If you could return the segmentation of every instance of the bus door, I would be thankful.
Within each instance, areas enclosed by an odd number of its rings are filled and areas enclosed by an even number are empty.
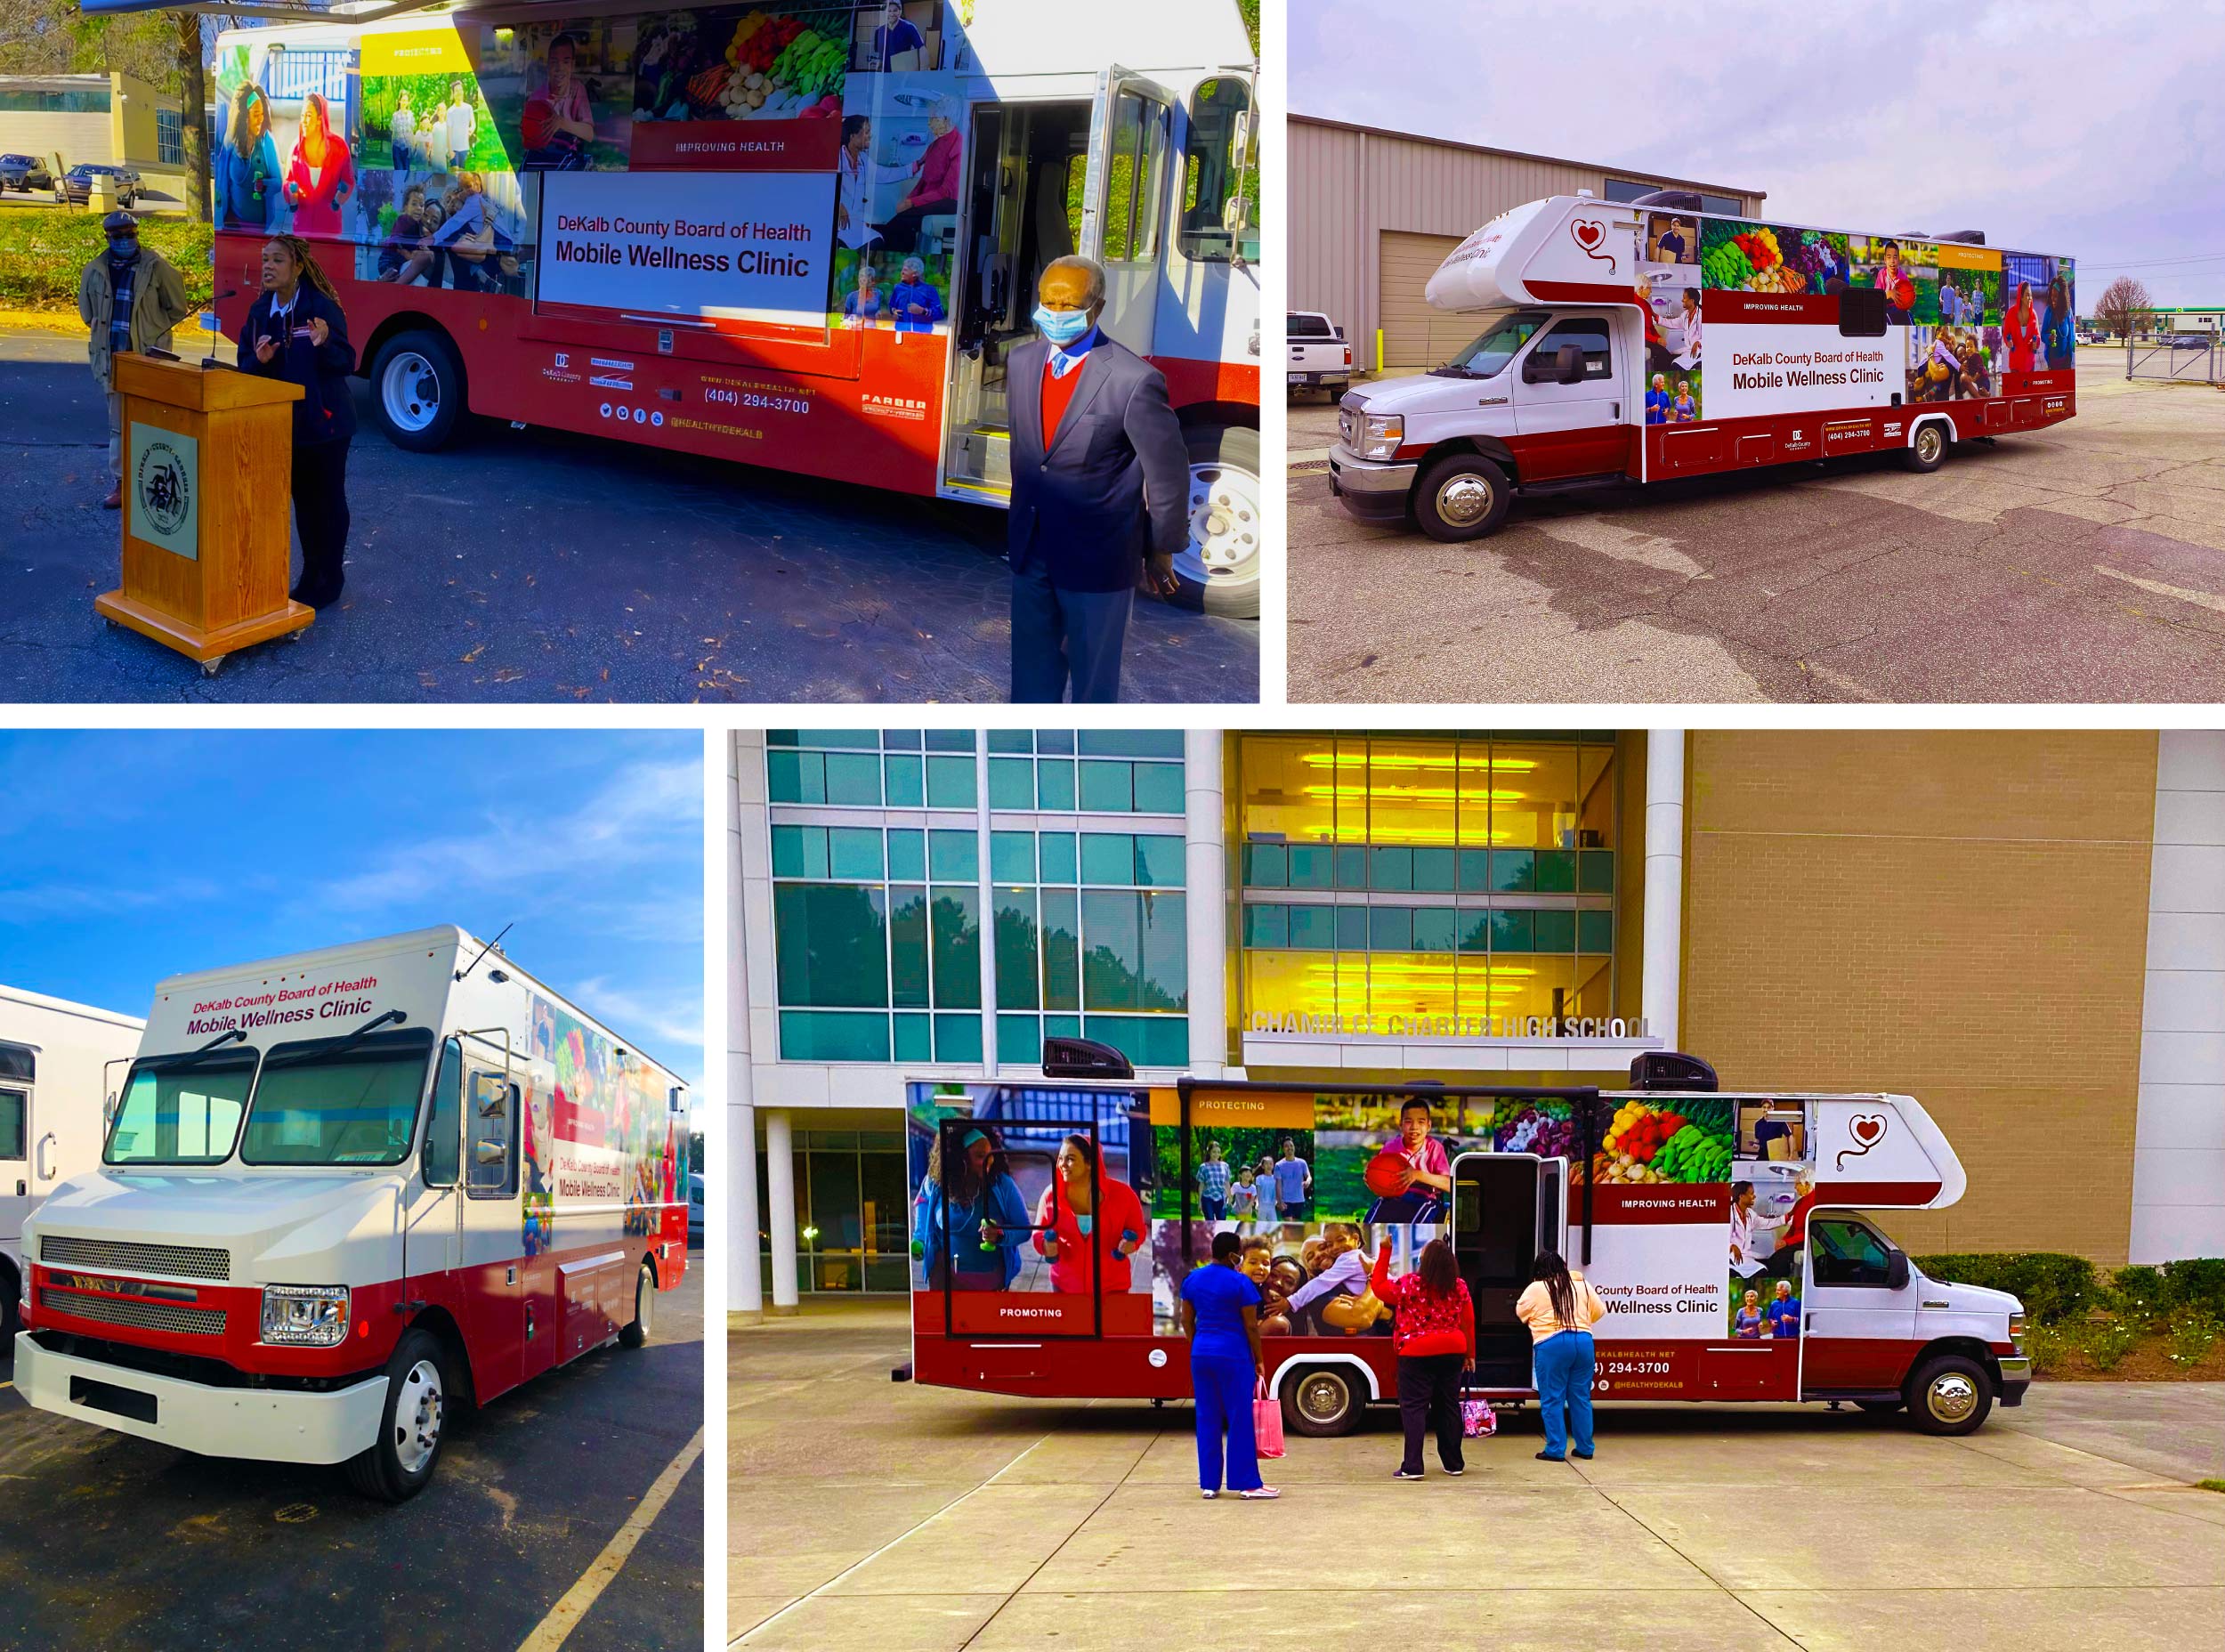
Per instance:
[[[489,1389],[509,1386],[523,1378],[528,1289],[522,1256],[520,1177],[522,1092],[506,1028],[463,1035],[465,1058],[459,1259],[463,1325],[476,1366],[492,1374],[481,1380]],[[606,1271],[623,1281],[629,1318],[631,1276],[620,1256],[620,1264]]]
[[[1852,1213],[1826,1213],[1812,1212],[1808,1221],[1800,1343],[1800,1392],[1840,1389],[1893,1390],[1905,1376],[1914,1340],[1921,1287],[1905,1254],[1868,1221]]]
[[[44,1165],[33,1166],[32,1158],[44,1155],[46,1138],[37,1136],[32,1102],[36,1052],[29,1046],[0,1041],[0,1243],[12,1243],[20,1231],[21,1221],[44,1189],[34,1190],[33,1182],[47,1172]],[[12,1304],[0,1304],[0,1308],[12,1312]]]
[[[1081,99],[974,104],[967,140],[967,197],[959,226],[952,311],[957,349],[945,401],[943,493],[947,496],[1001,503],[1011,492],[1006,363],[1011,349],[1037,335],[1032,318],[1040,273],[1052,260],[1080,251],[1083,217],[1080,183],[1088,146],[1093,106]]]
[[[1106,335],[1145,359],[1153,354],[1157,304],[1164,279],[1165,196],[1175,123],[1176,99],[1165,87],[1116,66],[1099,73],[1091,114],[1082,200],[1080,252],[1104,265],[1107,283],[1106,305],[1099,324]]]
[[[461,1241],[462,1108],[464,1059],[462,1037],[451,1034],[441,1042],[425,1114],[425,1125],[418,1146],[417,1173],[405,1188],[403,1278],[427,1282],[422,1288],[413,1287],[410,1296],[429,1299],[458,1266]]]
[[[1566,1162],[1522,1153],[1468,1152],[1456,1156],[1452,1167],[1452,1240],[1461,1276],[1468,1284],[1476,1314],[1477,1351],[1476,1387],[1525,1389],[1532,1387],[1532,1338],[1514,1310],[1517,1298],[1530,1282],[1532,1267],[1540,1250],[1562,1241],[1566,1220]]]
[[[940,1120],[918,1227],[927,1291],[937,1301],[939,1326],[945,1335],[970,1339],[1017,1339],[1035,1347],[1047,1339],[1096,1339],[1104,1333],[1103,1269],[1088,1269],[1087,1288],[1059,1288],[1072,1280],[1052,1272],[1062,1215],[1070,1233],[1081,1219],[1062,1209],[1058,1154],[1070,1136],[1088,1141],[1093,1211],[1104,1206],[1096,1191],[1126,1167],[1107,1162],[1106,1146],[1095,1110],[1025,1105],[990,1116]]]

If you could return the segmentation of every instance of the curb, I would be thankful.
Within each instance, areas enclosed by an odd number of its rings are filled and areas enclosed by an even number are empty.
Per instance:
[[[73,312],[29,310],[0,307],[0,328],[24,328],[53,332],[80,337],[87,336],[89,330]],[[198,331],[198,316],[206,312],[198,311],[177,324],[179,330],[191,329]]]

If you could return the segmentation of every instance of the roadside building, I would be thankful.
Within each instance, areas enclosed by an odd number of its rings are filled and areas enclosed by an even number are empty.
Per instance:
[[[1357,365],[1370,370],[1412,368],[1440,361],[1474,334],[1468,320],[1432,312],[1422,299],[1428,279],[1465,236],[1509,208],[1549,196],[1589,192],[1608,201],[1626,201],[1663,187],[1697,190],[1709,212],[1760,216],[1764,192],[1294,115],[1289,117],[1290,307],[1323,312],[1345,328]]]
[[[908,1085],[1038,1076],[1041,1038],[1073,1032],[1121,1046],[1146,1080],[1239,1073],[1252,1079],[1621,1083],[1640,1051],[1679,1047],[1712,1060],[1727,1086],[1914,1093],[1941,1122],[1970,1169],[1970,1193],[1950,1211],[1892,1219],[1911,1250],[2072,1251],[2108,1264],[2225,1252],[2225,735],[2176,732],[1598,733],[773,731],[734,737],[729,871],[738,872],[740,929],[730,945],[730,1089],[739,1190],[736,1308],[792,1306],[798,1291],[902,1290],[910,1232],[902,1114]]]
[[[182,208],[184,198],[184,161],[179,100],[126,73],[113,71],[102,73],[0,76],[0,152],[34,154],[52,166],[58,154],[64,168],[84,164],[129,166],[140,172],[145,190],[143,204],[155,208]]]

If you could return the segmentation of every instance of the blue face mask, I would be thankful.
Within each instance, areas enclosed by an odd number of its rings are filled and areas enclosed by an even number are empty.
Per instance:
[[[112,237],[108,239],[109,250],[115,258],[127,261],[135,257],[139,250],[139,241],[135,236]]]
[[[1039,305],[1033,312],[1032,319],[1044,337],[1056,346],[1064,347],[1077,342],[1088,333],[1093,325],[1088,311],[1056,311]]]

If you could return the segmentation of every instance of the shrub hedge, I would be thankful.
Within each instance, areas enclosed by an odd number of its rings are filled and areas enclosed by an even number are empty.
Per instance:
[[[2189,1259],[2160,1266],[2130,1265],[2104,1276],[2084,1258],[2059,1253],[1948,1253],[1914,1257],[1916,1265],[1927,1276],[2004,1291],[2018,1297],[2033,1320],[2051,1324],[2078,1319],[2099,1308],[2144,1322],[2166,1320],[2200,1311],[2225,1320],[2225,1258]]]
[[[82,269],[105,247],[100,215],[88,211],[50,207],[13,206],[0,214],[0,304],[75,312]],[[140,218],[142,239],[179,270],[190,298],[204,306],[213,295],[211,226],[151,214]]]

